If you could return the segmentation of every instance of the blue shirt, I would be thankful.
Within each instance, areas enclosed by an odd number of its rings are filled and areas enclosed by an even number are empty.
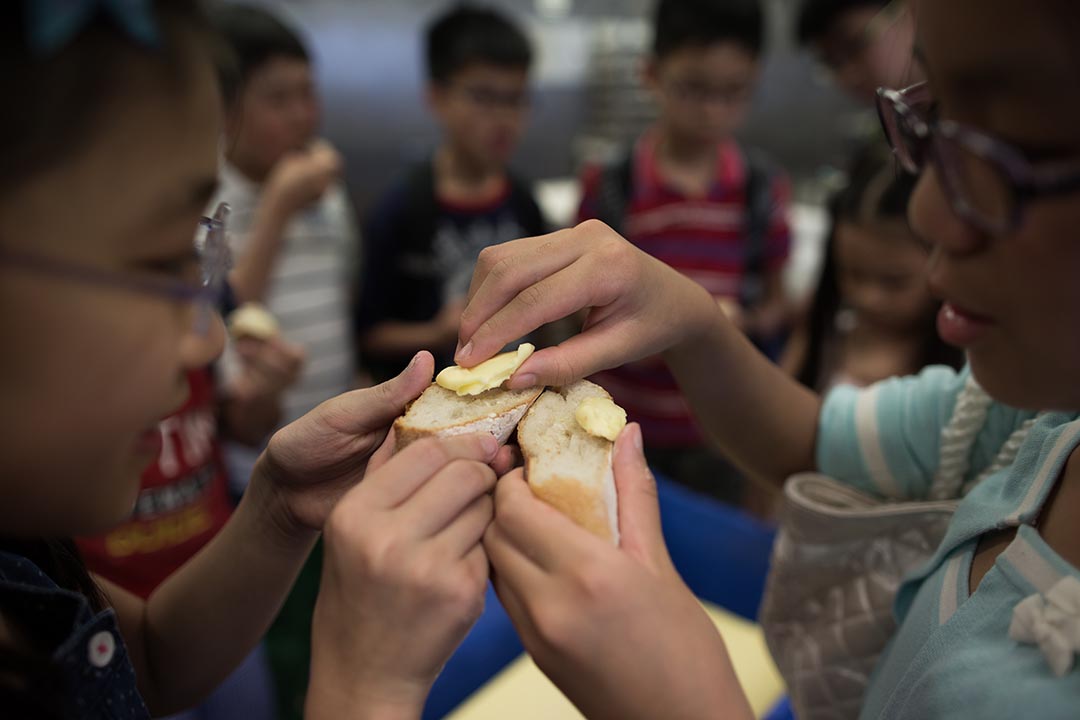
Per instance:
[[[1072,451],[1080,442],[1080,424],[1075,413],[1049,413],[1036,420],[1012,465],[987,477],[963,499],[935,556],[902,584],[894,606],[899,628],[875,670],[861,713],[862,718],[1015,717],[1080,718],[1080,669],[1076,665],[1063,677],[1055,676],[1038,646],[1010,639],[1009,628],[1015,607],[1028,596],[1047,593],[1062,578],[1080,573],[1044,542],[1033,525]],[[826,399],[820,418],[817,458],[820,471],[866,491],[897,499],[923,499],[929,490],[937,464],[941,430],[946,425],[969,372],[932,367],[916,377],[889,380],[862,391],[847,387],[839,388]],[[994,403],[974,444],[967,480],[990,465],[1004,441],[1033,414]],[[969,592],[970,567],[981,536],[1007,527],[1019,527],[1016,538],[996,560],[973,594]]]
[[[0,608],[8,620],[22,631],[40,648],[48,653],[62,685],[61,707],[65,718],[148,719],[150,715],[136,686],[135,674],[118,629],[115,612],[111,609],[95,614],[84,595],[59,587],[32,562],[18,555],[0,551]]]

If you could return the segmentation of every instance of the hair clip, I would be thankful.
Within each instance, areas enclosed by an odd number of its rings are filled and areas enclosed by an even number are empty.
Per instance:
[[[159,44],[159,34],[152,0],[24,0],[27,40],[28,46],[37,55],[51,55],[61,50],[78,36],[97,16],[99,12],[103,13],[122,31],[138,43],[152,48]]]

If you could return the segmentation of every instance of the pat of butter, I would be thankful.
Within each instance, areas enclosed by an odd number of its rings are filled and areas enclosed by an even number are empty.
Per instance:
[[[627,423],[627,418],[625,410],[617,405],[611,399],[600,397],[588,397],[581,402],[576,410],[575,415],[576,420],[586,431],[595,436],[614,442]]]
[[[447,367],[436,376],[436,383],[442,387],[456,392],[460,396],[477,395],[487,390],[497,388],[510,378],[513,374],[535,350],[535,346],[529,343],[523,343],[515,351],[499,354],[471,368],[456,366]]]

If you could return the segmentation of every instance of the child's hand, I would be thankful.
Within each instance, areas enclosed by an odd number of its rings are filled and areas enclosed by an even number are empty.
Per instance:
[[[340,155],[326,140],[318,140],[305,150],[288,154],[277,163],[267,180],[266,197],[283,216],[290,217],[298,211],[317,201],[342,174],[343,162]]]
[[[221,418],[222,432],[232,440],[256,447],[261,446],[267,436],[280,422],[280,394],[297,380],[305,358],[304,350],[277,337],[264,340],[245,337],[237,340],[235,346],[239,359],[238,370],[230,380],[221,404]]]
[[[621,542],[617,549],[586,532],[534,497],[517,470],[499,481],[496,491],[496,515],[484,538],[496,589],[535,662],[588,718],[674,718],[753,717],[740,689],[723,643],[704,610],[682,582],[669,559],[661,532],[656,488],[641,451],[639,427],[630,424],[616,442],[614,471],[618,493]]]
[[[297,381],[305,360],[305,353],[302,347],[288,342],[277,336],[264,340],[245,337],[237,340],[235,344],[236,353],[240,360],[240,370],[229,386],[229,395],[238,400],[252,402],[265,398],[274,398]]]
[[[430,384],[433,372],[433,359],[429,353],[421,352],[400,375],[380,385],[346,393],[323,403],[301,418],[275,433],[257,464],[252,481],[253,487],[258,481],[271,495],[270,509],[281,513],[285,531],[321,530],[338,499],[364,476],[369,458],[384,440],[393,421],[404,412],[406,404],[418,397]]]
[[[561,385],[613,366],[660,352],[682,341],[697,328],[704,328],[717,314],[716,302],[702,287],[631,245],[603,223],[590,220],[574,228],[542,236],[523,239],[488,248],[481,253],[469,292],[469,304],[461,320],[460,341],[463,345],[455,360],[469,367],[492,356],[506,344],[544,325],[588,308],[584,331],[556,347],[538,350],[517,372],[507,386],[517,389],[539,384]]]
[[[482,612],[489,565],[480,540],[493,515],[491,495],[497,476],[490,466],[497,454],[496,439],[485,434],[417,441],[387,460],[394,444],[391,436],[372,459],[364,481],[345,495],[332,513],[325,529],[325,555],[322,582],[313,622],[312,686],[308,693],[307,717],[345,717],[362,708],[373,718],[383,711],[416,718],[438,672]]]

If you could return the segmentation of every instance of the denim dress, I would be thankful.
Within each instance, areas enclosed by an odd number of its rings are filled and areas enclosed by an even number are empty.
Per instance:
[[[8,621],[25,633],[35,646],[48,654],[61,684],[60,707],[65,718],[101,718],[112,720],[149,719],[150,715],[137,688],[135,673],[119,631],[115,612],[110,609],[96,613],[82,594],[61,588],[30,560],[12,553],[0,552],[0,609]]]

